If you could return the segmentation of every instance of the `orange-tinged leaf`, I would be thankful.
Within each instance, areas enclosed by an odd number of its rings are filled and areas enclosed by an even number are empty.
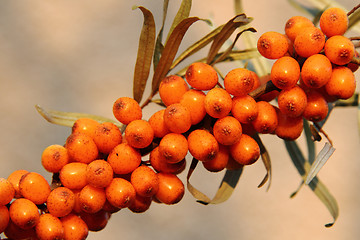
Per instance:
[[[143,7],[139,6],[140,7],[136,7],[141,10],[144,16],[143,27],[140,36],[137,57],[134,73],[133,88],[133,96],[136,101],[139,102],[141,101],[146,85],[147,80],[149,75],[151,64],[153,54],[155,45],[155,24],[153,16],[150,11]]]
[[[166,42],[168,40],[172,32],[179,23],[183,20],[189,17],[190,12],[192,3],[192,0],[182,0],[180,7],[175,17],[171,26],[168,34]]]
[[[161,57],[155,70],[152,81],[152,95],[154,95],[157,91],[161,81],[167,74],[177,53],[178,49],[183,38],[186,32],[191,25],[200,19],[197,17],[191,17],[183,20],[177,25],[171,34],[163,49]]]

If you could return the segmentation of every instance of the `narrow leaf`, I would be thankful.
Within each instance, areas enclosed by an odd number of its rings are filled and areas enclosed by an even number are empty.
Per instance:
[[[197,159],[193,158],[192,162],[187,175],[187,188],[189,192],[193,195],[193,197],[199,201],[204,202],[210,202],[211,200],[210,198],[200,191],[193,186],[190,182],[190,178],[197,165],[199,161]]]
[[[171,26],[167,37],[167,41],[175,28],[181,21],[189,17],[191,7],[192,3],[192,0],[182,0],[180,7],[175,17]]]
[[[247,18],[245,14],[239,14],[233,18],[228,21],[221,30],[221,32],[217,35],[212,44],[209,51],[207,58],[207,63],[210,64],[212,63],[219,50],[223,45],[225,41],[229,39],[229,38],[232,34],[238,27],[243,26],[251,22],[251,18]]]
[[[142,6],[138,7],[142,12],[144,16],[144,20],[139,42],[137,57],[134,73],[133,88],[133,96],[136,101],[139,102],[141,101],[148,77],[149,75],[151,64],[153,54],[155,45],[155,24],[153,16],[151,12]]]
[[[314,177],[312,181],[308,185],[312,190],[315,194],[323,203],[326,206],[333,218],[333,222],[325,225],[327,227],[331,227],[335,222],[338,217],[339,213],[338,205],[336,200],[326,187],[318,178],[319,177]],[[285,141],[285,145],[294,164],[302,177],[305,182],[308,171],[309,173],[310,166],[309,162],[305,159],[301,151],[295,141]]]
[[[312,134],[310,128],[309,122],[308,121],[304,119],[304,123],[303,123],[306,140],[308,152],[308,160],[311,165],[314,161],[316,156],[315,149],[315,144],[313,140],[312,139]]]
[[[168,40],[165,45],[161,57],[157,66],[154,73],[152,81],[152,96],[156,93],[160,84],[161,80],[165,77],[169,70],[175,57],[181,42],[186,32],[191,25],[200,19],[196,17],[191,17],[186,19],[185,19],[176,26]]]
[[[36,110],[40,113],[41,116],[49,122],[55,124],[70,127],[72,127],[75,121],[80,118],[88,118],[93,119],[101,123],[106,122],[111,122],[118,126],[120,129],[123,125],[118,122],[111,119],[95,115],[82,113],[69,112],[65,112],[52,110],[45,109],[39,106],[40,105],[35,105]]]
[[[167,15],[169,0],[164,0],[163,9],[163,14],[162,25],[157,37],[156,40],[155,48],[153,58],[153,64],[155,70],[156,68],[158,63],[162,52],[164,47],[162,43],[163,32],[166,19]]]
[[[262,187],[268,180],[269,182],[267,189],[267,191],[270,187],[271,183],[272,172],[270,156],[268,152],[258,134],[254,134],[256,135],[252,136],[256,141],[258,144],[260,148],[261,159],[262,159],[264,165],[267,172],[261,183],[258,186],[258,188]]]
[[[237,15],[243,12],[242,5],[242,1],[240,0],[234,0],[234,4],[235,14]]]

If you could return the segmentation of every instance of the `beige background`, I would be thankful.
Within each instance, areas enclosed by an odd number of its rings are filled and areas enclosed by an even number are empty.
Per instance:
[[[34,108],[35,103],[55,110],[92,113],[112,118],[112,104],[119,96],[131,96],[133,71],[137,50],[138,38],[144,18],[139,10],[131,11],[132,5],[143,5],[152,11],[159,27],[162,19],[162,0],[134,1],[106,0],[102,1],[39,1],[2,1],[0,11],[0,157],[1,161],[0,176],[7,177],[13,170],[22,169],[40,172],[50,181],[51,175],[42,169],[40,159],[42,149],[51,144],[62,144],[71,130],[67,128],[50,124],[41,118]],[[188,192],[179,204],[172,206],[153,204],[147,213],[135,214],[125,209],[113,215],[106,228],[99,233],[90,233],[88,239],[228,239],[320,239],[356,239],[359,235],[358,219],[360,215],[359,175],[360,167],[358,156],[360,152],[357,122],[357,108],[335,109],[324,129],[331,137],[337,150],[318,175],[337,199],[341,214],[333,228],[327,229],[323,225],[333,220],[326,208],[306,186],[293,200],[288,197],[298,186],[301,179],[287,154],[282,141],[272,136],[262,137],[272,158],[273,178],[270,190],[256,188],[266,173],[261,161],[246,169],[232,197],[226,202],[220,205],[204,206],[197,203]],[[257,36],[266,31],[282,31],[286,20],[294,15],[304,15],[293,8],[284,0],[256,0],[245,2],[246,15],[256,18],[252,24],[258,31]],[[233,0],[218,0],[198,1],[194,0],[191,15],[211,19],[216,27],[233,17]],[[207,174],[200,165],[191,182],[212,197],[223,174]],[[193,25],[185,37],[181,50],[209,31],[209,27],[202,21]],[[170,1],[168,17],[170,21],[181,3],[177,1]],[[144,111],[145,119],[156,109],[151,105]],[[349,9],[356,4],[351,0],[341,1]],[[181,179],[185,180],[185,174],[180,174]]]

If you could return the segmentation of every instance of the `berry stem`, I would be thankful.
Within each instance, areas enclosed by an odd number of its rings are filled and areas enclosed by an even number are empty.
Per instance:
[[[270,92],[274,90],[280,90],[275,86],[271,80],[265,84],[259,87],[250,93],[248,94],[255,99],[259,97],[263,94]]]
[[[359,8],[360,8],[360,4],[359,4],[356,6],[347,13],[347,16],[349,16],[353,13]]]
[[[351,61],[351,63],[355,63],[354,64],[360,65],[360,58],[358,57],[353,57]]]

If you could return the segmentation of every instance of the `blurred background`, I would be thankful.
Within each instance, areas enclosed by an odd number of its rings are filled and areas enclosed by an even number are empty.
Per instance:
[[[158,32],[162,21],[162,0],[146,0],[125,1],[111,0],[95,1],[77,0],[47,1],[37,0],[25,1],[15,0],[1,2],[0,14],[0,177],[6,177],[15,170],[20,169],[39,172],[50,181],[52,176],[41,167],[41,153],[50,144],[63,144],[70,132],[70,128],[49,124],[37,113],[34,106],[38,104],[45,108],[63,111],[89,113],[112,118],[112,106],[117,97],[132,96],[132,80],[143,16],[140,10],[132,10],[132,5],[143,5],[154,13]],[[324,228],[325,223],[333,222],[327,209],[308,187],[303,187],[295,198],[290,199],[289,195],[299,187],[301,179],[289,157],[282,141],[273,136],[261,136],[272,158],[273,176],[270,190],[266,191],[267,183],[264,188],[257,189],[266,172],[261,160],[245,169],[238,185],[230,199],[222,204],[205,206],[198,204],[188,191],[181,202],[172,206],[154,203],[146,213],[136,214],[124,209],[113,215],[105,229],[96,233],[90,233],[88,239],[201,239],[326,239],[354,239],[360,235],[360,230],[357,222],[360,215],[359,173],[360,169],[359,157],[360,151],[356,107],[336,108],[324,128],[333,141],[336,151],[318,175],[337,200],[340,210],[339,218],[332,228]],[[257,30],[256,37],[267,31],[283,32],[286,20],[295,15],[309,16],[295,9],[286,0],[244,0],[245,13],[254,19],[252,26]],[[212,20],[214,27],[224,23],[234,16],[233,0],[216,0],[198,1],[194,0],[191,15]],[[215,194],[224,173],[212,174],[206,173],[200,164],[192,176],[191,183],[210,196]],[[211,27],[204,22],[197,22],[191,26],[184,38],[180,51],[199,39],[210,31]],[[180,5],[181,0],[172,0],[169,5],[167,31]],[[150,104],[144,111],[144,119],[148,118],[158,107]],[[349,10],[358,3],[352,0],[341,0],[342,5]],[[179,176],[185,181],[186,171]],[[319,151],[325,142],[317,144]],[[238,48],[243,48],[239,41]]]

